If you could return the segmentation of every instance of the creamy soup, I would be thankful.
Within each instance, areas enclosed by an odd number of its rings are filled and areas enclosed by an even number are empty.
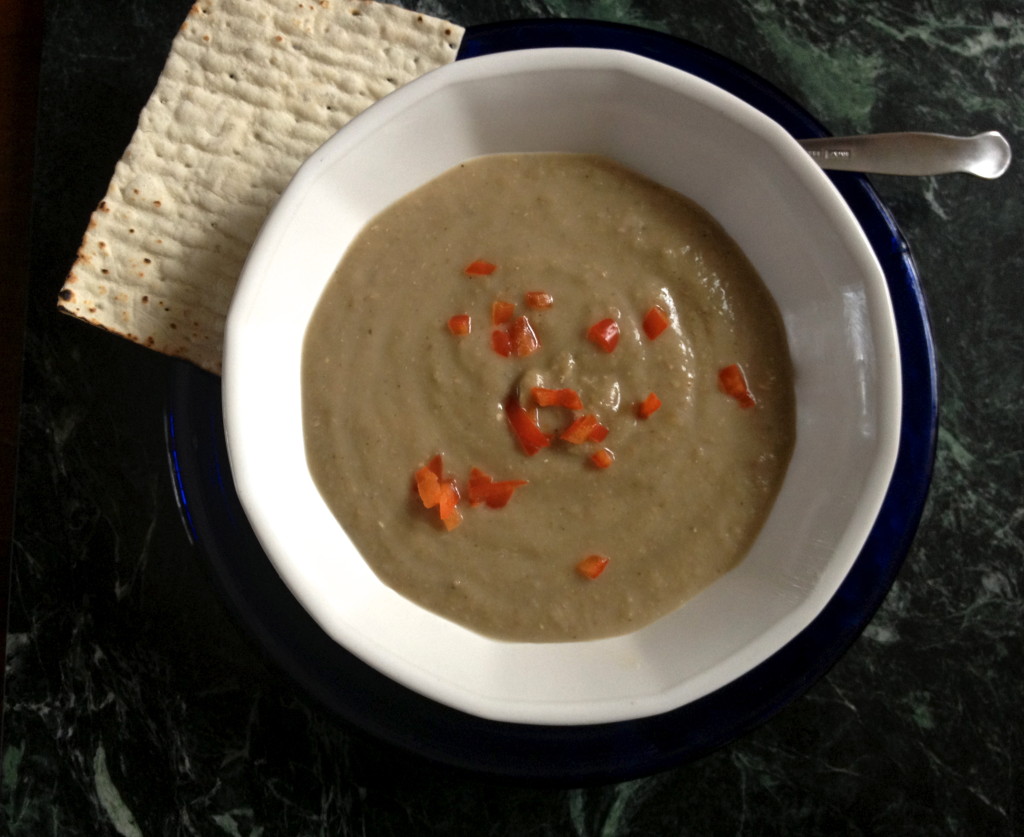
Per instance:
[[[741,561],[771,509],[794,444],[794,392],[787,343],[778,310],[755,270],[721,227],[695,203],[601,156],[547,153],[488,156],[465,162],[405,197],[374,218],[349,247],[318,303],[305,337],[302,386],[305,441],[310,471],[327,504],[379,579],[416,603],[482,634],[510,641],[569,641],[604,637],[636,630],[679,606]]]

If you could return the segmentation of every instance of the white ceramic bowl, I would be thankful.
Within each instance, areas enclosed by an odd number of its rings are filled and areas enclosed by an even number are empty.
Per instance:
[[[401,88],[351,122],[307,160],[274,209],[250,254],[228,319],[223,384],[227,440],[235,486],[255,532],[285,583],[329,636],[381,672],[427,697],[487,719],[542,724],[586,724],[631,719],[669,711],[714,691],[766,659],[806,627],[828,602],[853,564],[874,522],[894,467],[899,434],[900,374],[895,325],[884,277],[859,224],[830,182],[783,129],[749,105],[694,76],[633,54],[591,49],[547,49],[513,52],[456,62]],[[628,636],[580,643],[533,644],[492,641],[424,610],[383,585],[363,561],[320,497],[307,470],[302,438],[300,363],[303,334],[316,302],[348,243],[372,216],[411,190],[468,157],[507,151],[601,152],[697,200],[719,220],[756,266],[782,311],[796,373],[797,439],[791,465],[772,513],[748,556],[737,568],[670,615]]]

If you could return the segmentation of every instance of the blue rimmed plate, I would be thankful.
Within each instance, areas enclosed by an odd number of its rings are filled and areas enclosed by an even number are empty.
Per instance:
[[[881,603],[908,549],[922,509],[930,476],[936,425],[935,369],[926,313],[909,251],[893,220],[863,177],[837,174],[831,178],[864,229],[885,274],[897,322],[903,378],[903,411],[898,462],[885,502],[865,546],[839,591],[813,623],[780,651],[741,678],[682,708],[639,720],[581,726],[539,726],[489,721],[442,706],[398,685],[356,659],[327,636],[288,591],[260,547],[241,508],[228,471],[221,419],[220,381],[183,364],[176,373],[167,413],[168,441],[184,517],[195,541],[208,557],[215,578],[236,614],[272,660],[329,709],[371,734],[439,762],[493,775],[542,781],[576,783],[621,779],[665,768],[703,754],[766,719],[817,680],[851,644]],[[722,57],[668,36],[630,27],[572,21],[529,21],[472,28],[466,34],[459,58],[502,51],[553,46],[603,47],[629,51],[679,68],[707,80],[753,105],[798,137],[819,136],[825,132],[809,115],[765,82]]]

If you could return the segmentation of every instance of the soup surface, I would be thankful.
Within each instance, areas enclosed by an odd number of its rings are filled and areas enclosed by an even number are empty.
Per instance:
[[[792,372],[783,325],[774,302],[749,262],[719,225],[695,203],[601,156],[548,153],[488,156],[465,162],[397,202],[373,219],[350,246],[316,307],[304,341],[302,379],[304,433],[309,467],[323,498],[381,581],[423,607],[488,636],[518,641],[570,641],[611,636],[638,629],[677,607],[740,562],[767,516],[787,468],[795,433]]]

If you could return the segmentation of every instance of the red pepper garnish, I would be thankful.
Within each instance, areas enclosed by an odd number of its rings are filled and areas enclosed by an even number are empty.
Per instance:
[[[511,356],[512,348],[511,340],[507,331],[499,329],[495,329],[492,333],[491,338],[492,349],[499,354],[505,357]]]
[[[476,506],[484,503],[490,508],[502,508],[507,504],[516,489],[527,484],[527,480],[507,480],[495,482],[488,474],[474,467],[471,471],[468,483],[468,498],[471,505]]]
[[[513,394],[506,402],[505,407],[506,414],[511,430],[525,453],[529,456],[536,454],[539,450],[551,444],[551,438],[541,430],[533,416],[519,402]]]
[[[733,364],[721,369],[719,373],[719,386],[722,391],[736,399],[742,408],[746,409],[755,406],[756,402],[749,389],[745,375],[741,367],[737,364]]]
[[[663,310],[657,306],[653,306],[646,314],[643,320],[643,328],[645,333],[649,340],[653,340],[659,336],[669,325],[669,319]]]
[[[661,407],[662,402],[655,393],[652,392],[647,395],[645,399],[637,405],[637,413],[640,418],[646,419]]]
[[[588,579],[592,580],[597,578],[606,568],[609,563],[609,558],[596,554],[592,554],[577,563],[575,568],[578,573]]]
[[[448,516],[443,518],[442,521],[447,531],[451,531],[461,524],[463,517],[458,508],[453,506]]]
[[[496,300],[492,305],[492,325],[502,325],[508,322],[512,317],[514,313],[515,307],[514,303],[502,300]]]
[[[512,352],[521,357],[530,355],[540,348],[540,343],[527,317],[521,316],[512,320],[508,327],[508,333]]]
[[[590,440],[590,435],[599,424],[597,417],[592,414],[587,414],[576,419],[560,434],[559,438],[573,444],[581,444]]]
[[[471,330],[471,317],[467,314],[459,314],[451,317],[448,321],[448,327],[452,334],[458,336],[464,336],[470,334]]]
[[[496,270],[497,266],[485,260],[476,259],[465,268],[465,274],[472,276],[486,276],[490,275]]]
[[[575,390],[568,388],[554,389],[542,387],[532,387],[531,394],[539,407],[558,406],[576,410],[583,408],[582,400]]]
[[[443,479],[443,467],[442,458],[439,454],[432,457],[430,461],[415,472],[415,482],[418,494],[425,508],[438,507],[441,520],[449,531],[457,527],[463,518],[457,507],[460,498],[459,491],[453,479]]]
[[[514,354],[520,357],[525,357],[537,351],[540,347],[540,342],[529,321],[526,316],[521,316],[512,320],[505,329],[495,329],[492,333],[492,348],[499,354],[506,357]],[[492,320],[497,318],[492,308]]]
[[[493,479],[479,468],[472,467],[467,485],[467,496],[469,501],[472,506],[477,506],[486,501],[487,492],[489,487],[493,485]]]
[[[603,469],[608,467],[614,462],[614,456],[611,451],[606,448],[602,448],[590,455],[590,459],[596,467]]]
[[[551,294],[541,291],[531,291],[525,293],[524,300],[527,307],[538,310],[551,308],[553,304],[553,298]]]
[[[599,443],[603,441],[609,435],[609,428],[601,424],[597,424],[590,433],[588,437],[588,441]]]
[[[609,353],[613,351],[618,344],[620,332],[618,324],[614,319],[606,318],[591,326],[587,335],[590,340],[602,350]]]
[[[448,521],[453,517],[460,498],[458,490],[453,480],[444,480],[440,483],[439,504],[439,513],[442,521]]]
[[[443,458],[441,454],[437,454],[433,457],[432,457],[424,467],[434,473],[440,481],[443,477]]]
[[[415,486],[421,501],[425,508],[432,508],[440,503],[440,478],[434,468],[429,463],[415,472]]]

